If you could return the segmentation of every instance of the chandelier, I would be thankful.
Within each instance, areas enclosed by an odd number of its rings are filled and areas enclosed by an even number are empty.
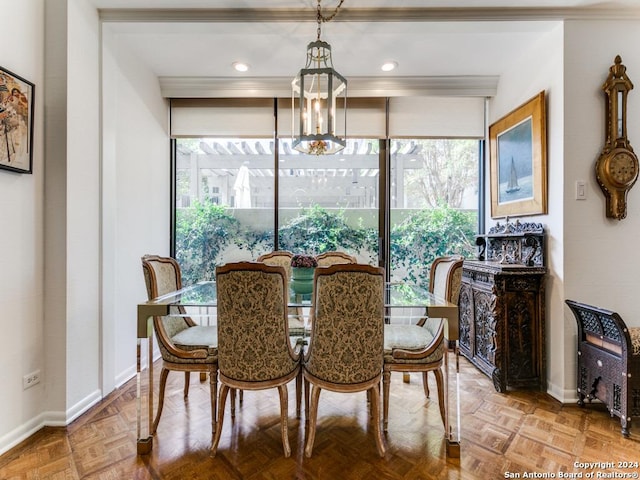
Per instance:
[[[292,144],[295,149],[303,153],[316,155],[331,154],[341,151],[346,146],[346,110],[347,80],[333,68],[330,44],[321,40],[321,24],[333,19],[344,1],[341,0],[331,15],[323,16],[321,9],[321,0],[317,2],[317,40],[308,44],[306,65],[292,81]]]

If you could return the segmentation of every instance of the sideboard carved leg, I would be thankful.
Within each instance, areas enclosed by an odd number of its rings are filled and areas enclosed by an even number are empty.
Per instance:
[[[505,392],[504,391],[504,382],[501,377],[502,376],[500,370],[496,368],[492,373],[492,379],[496,392],[501,393]]]

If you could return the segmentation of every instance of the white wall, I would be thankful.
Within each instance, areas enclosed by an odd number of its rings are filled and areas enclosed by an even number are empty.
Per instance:
[[[67,84],[66,80],[67,56],[67,15],[66,0],[50,0],[45,3],[45,71],[44,95],[45,99],[45,198],[44,221],[45,232],[44,251],[45,268],[44,273],[44,334],[46,374],[44,378],[48,409],[60,424],[65,424],[66,388],[66,281],[67,276],[66,261],[66,208]]]
[[[44,357],[43,306],[43,257],[44,159],[43,155],[44,121],[44,62],[44,0],[24,0],[19,2],[3,2],[5,11],[11,11],[10,19],[6,18],[0,31],[0,65],[35,84],[35,106],[33,156],[33,175],[21,174],[0,170],[0,302],[0,328],[4,345],[0,350],[0,426],[0,452],[41,427],[41,415],[45,407],[47,366]],[[40,384],[27,390],[22,389],[22,376],[37,369],[41,370],[42,380]]]
[[[99,203],[100,181],[99,53],[100,32],[98,15],[94,7],[82,0],[68,0],[67,95],[67,237],[66,251],[67,265],[67,315],[66,319],[67,353],[66,376],[67,381],[66,402],[66,414],[68,422],[101,399],[102,395],[100,388],[100,262],[100,207]]]
[[[567,297],[618,311],[629,326],[640,326],[637,300],[640,289],[640,256],[637,249],[637,240],[640,235],[640,188],[637,184],[629,193],[626,219],[619,221],[605,218],[605,199],[595,179],[594,164],[604,145],[604,127],[605,94],[601,89],[616,55],[621,55],[623,64],[627,66],[627,73],[636,86],[630,93],[628,99],[628,134],[631,145],[640,148],[640,56],[636,48],[640,40],[640,22],[599,22],[573,21],[566,24],[566,57],[571,60],[565,65],[566,85],[565,103],[566,107],[565,140],[567,155],[565,161],[565,200],[566,220],[565,224],[566,288]],[[588,182],[587,201],[574,201],[574,184],[579,178]]]
[[[565,399],[565,360],[563,356],[563,326],[561,320],[563,316],[563,295],[564,262],[562,245],[564,232],[563,224],[564,220],[563,203],[563,166],[564,151],[563,143],[564,91],[563,68],[563,26],[559,25],[528,51],[522,53],[520,62],[516,64],[500,78],[497,94],[489,103],[491,124],[540,92],[544,89],[547,102],[547,152],[548,174],[548,214],[520,218],[521,222],[544,223],[547,237],[546,255],[548,272],[546,280],[546,359],[548,386],[548,393],[561,400]],[[488,202],[486,212],[488,221],[487,231],[497,220],[491,220],[490,205]],[[489,190],[490,175],[487,170],[487,193]],[[503,223],[505,219],[496,219]]]
[[[595,162],[604,145],[604,131],[605,93],[600,89],[617,54],[621,55],[623,64],[627,66],[627,74],[637,87],[629,93],[627,125],[631,145],[640,148],[640,57],[637,46],[640,42],[640,21],[569,21],[565,27],[565,136],[564,177],[565,239],[564,243],[565,269],[564,291],[567,298],[618,311],[628,326],[640,326],[638,311],[638,296],[640,288],[640,255],[637,250],[640,233],[640,188],[637,184],[629,193],[626,219],[620,221],[605,218],[605,199],[595,179]],[[576,323],[567,306],[564,313],[565,341],[564,345],[566,360],[572,364],[566,388],[575,390]],[[587,200],[575,201],[575,180],[585,180],[587,184]]]
[[[168,116],[168,102],[162,98],[157,77],[147,70],[124,48],[119,47],[118,39],[105,24],[104,29],[105,46],[104,59],[104,141],[103,159],[104,181],[103,204],[104,226],[104,266],[108,281],[104,286],[105,298],[113,299],[113,304],[105,302],[104,326],[110,330],[115,343],[104,342],[106,368],[112,368],[114,385],[118,386],[135,374],[136,332],[136,306],[146,295],[140,257],[148,253],[169,255],[170,179]]]

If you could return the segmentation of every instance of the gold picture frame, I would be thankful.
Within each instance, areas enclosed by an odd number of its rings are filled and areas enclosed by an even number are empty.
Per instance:
[[[547,171],[545,91],[541,92],[511,112],[494,123],[489,128],[491,205],[491,218],[511,216],[547,214]]]

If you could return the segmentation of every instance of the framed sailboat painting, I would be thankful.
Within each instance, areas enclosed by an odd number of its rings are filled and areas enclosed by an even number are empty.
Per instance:
[[[543,214],[547,214],[547,181],[545,92],[543,91],[491,125],[489,129],[490,157],[491,210],[492,218]]]

